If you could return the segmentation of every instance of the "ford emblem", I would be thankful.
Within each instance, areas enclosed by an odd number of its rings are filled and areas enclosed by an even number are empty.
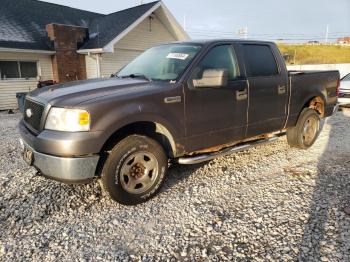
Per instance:
[[[26,111],[26,115],[29,119],[33,114],[31,109],[27,109]]]

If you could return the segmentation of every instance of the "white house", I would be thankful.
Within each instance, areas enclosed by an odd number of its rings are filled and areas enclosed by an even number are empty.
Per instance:
[[[164,4],[160,1],[149,3],[106,15],[89,12],[64,6],[33,0],[0,0],[0,110],[17,108],[16,93],[35,89],[39,78],[43,80],[53,80],[57,82],[64,82],[83,79],[108,76],[114,73],[146,49],[158,44],[176,41],[187,40],[188,36]]]

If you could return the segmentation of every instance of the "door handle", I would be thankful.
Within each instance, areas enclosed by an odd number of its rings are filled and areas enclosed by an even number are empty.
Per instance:
[[[285,94],[286,92],[286,87],[283,85],[284,86],[280,85],[278,87],[278,94]]]
[[[246,100],[248,98],[247,89],[243,89],[245,90],[237,90],[236,93],[236,99],[239,100]]]
[[[164,102],[167,104],[176,103],[180,103],[182,101],[181,96],[176,96],[174,97],[168,97],[164,98]]]

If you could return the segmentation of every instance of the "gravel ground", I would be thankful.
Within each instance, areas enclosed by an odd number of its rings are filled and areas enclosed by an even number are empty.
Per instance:
[[[127,207],[116,204],[102,194],[98,182],[81,186],[66,185],[37,176],[33,168],[27,167],[21,159],[16,126],[21,115],[0,114],[0,260],[72,261],[99,260],[168,260],[173,261],[210,260],[263,261],[269,260],[290,261],[350,261],[350,216],[344,215],[343,208],[350,200],[350,110],[346,110],[327,120],[322,133],[315,145],[307,151],[289,149],[284,137],[273,143],[212,161],[203,165],[171,167],[164,189],[159,195],[147,203],[134,207]]]

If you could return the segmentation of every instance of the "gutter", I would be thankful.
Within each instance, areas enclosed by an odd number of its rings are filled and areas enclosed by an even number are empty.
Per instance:
[[[98,54],[103,53],[106,51],[102,48],[98,48],[96,49],[83,49],[77,50],[78,55],[79,54],[83,54],[91,56],[89,55],[91,54]]]
[[[0,47],[0,52],[8,52],[25,53],[29,53],[46,54],[51,55],[56,54],[56,51],[47,50],[43,50],[27,49],[22,49],[8,48],[4,48]]]

